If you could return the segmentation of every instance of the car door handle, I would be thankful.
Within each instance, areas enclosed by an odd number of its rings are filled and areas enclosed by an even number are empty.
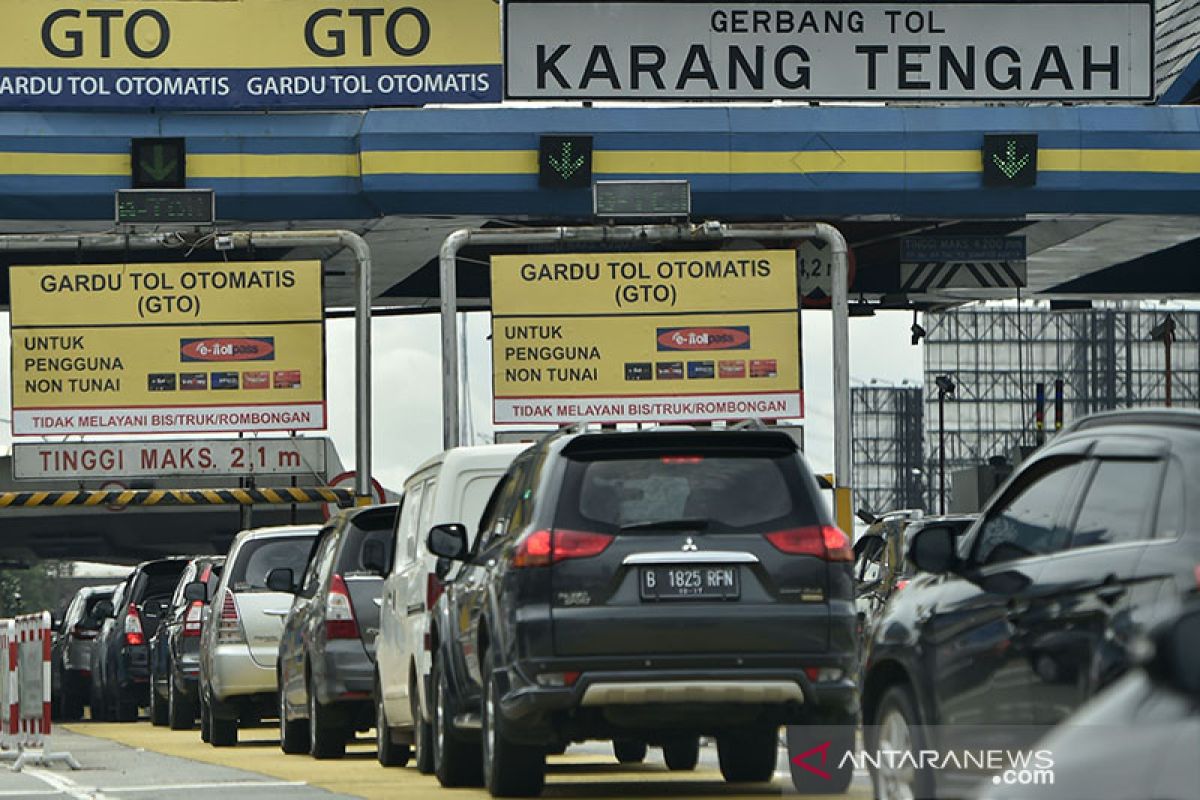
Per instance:
[[[1098,598],[1107,605],[1111,605],[1117,602],[1126,592],[1125,587],[1119,584],[1106,584],[1100,587],[1097,591]]]
[[[265,609],[261,611],[264,615],[280,617],[286,617],[290,611],[287,609]]]

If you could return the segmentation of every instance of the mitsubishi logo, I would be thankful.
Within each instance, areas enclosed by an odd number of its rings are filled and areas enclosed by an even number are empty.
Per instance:
[[[681,548],[682,551],[687,552],[693,552],[699,550],[692,536],[688,536]]]

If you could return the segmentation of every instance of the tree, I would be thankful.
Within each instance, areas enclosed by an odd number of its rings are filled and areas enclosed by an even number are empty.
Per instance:
[[[73,576],[74,563],[66,561],[41,561],[25,569],[0,569],[0,619],[45,610],[53,611],[63,604],[64,594],[69,587],[64,580]]]

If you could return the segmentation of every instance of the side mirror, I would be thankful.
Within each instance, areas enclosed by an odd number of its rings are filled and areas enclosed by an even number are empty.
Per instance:
[[[113,617],[115,612],[114,606],[110,600],[105,599],[99,601],[93,606],[92,615],[97,621]]]
[[[183,591],[183,598],[188,604],[199,601],[203,603],[207,602],[207,586],[204,582],[198,581],[192,581],[185,585]]]
[[[378,539],[368,539],[363,546],[361,557],[362,566],[369,571],[381,575],[386,575],[389,570],[386,560],[386,549],[384,543]]]
[[[1146,668],[1152,679],[1156,682],[1193,698],[1200,699],[1200,606],[1192,605],[1189,610],[1157,630],[1153,637],[1154,653]]]
[[[467,532],[465,526],[457,523],[434,526],[430,531],[427,538],[427,548],[433,554],[442,558],[459,561],[464,560],[468,553]]]
[[[283,567],[278,567],[271,570],[268,574],[266,580],[267,588],[275,592],[295,593],[294,577],[294,573],[291,568]]]
[[[56,633],[61,632],[63,623],[63,614],[56,612],[51,614],[51,631]]]
[[[955,549],[955,536],[953,530],[948,527],[935,525],[920,530],[914,535],[909,548],[908,559],[921,571],[934,574],[943,574],[953,571],[957,564]]]

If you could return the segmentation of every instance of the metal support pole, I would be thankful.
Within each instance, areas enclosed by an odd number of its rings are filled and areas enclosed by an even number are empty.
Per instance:
[[[371,257],[369,245],[359,234],[348,230],[247,231],[226,233],[232,239],[234,248],[265,247],[334,247],[351,249],[356,259],[356,332],[356,469],[355,492],[357,505],[369,503],[371,496],[372,427],[371,412]],[[163,233],[54,233],[0,235],[0,251],[49,251],[61,249],[120,250],[176,247],[201,237],[195,234]]]
[[[944,516],[946,512],[945,469],[945,426],[944,417],[945,391],[939,391],[938,398],[939,433],[939,513]]]
[[[615,242],[637,245],[653,242],[678,242],[682,244],[733,239],[788,240],[813,239],[826,242],[831,252],[834,427],[835,511],[838,525],[849,534],[853,529],[851,478],[852,448],[850,429],[848,246],[840,230],[826,223],[784,223],[727,225],[714,221],[690,225],[642,225],[558,227],[515,229],[461,229],[448,234],[439,253],[441,330],[443,371],[443,441],[446,448],[460,445],[460,372],[456,314],[457,304],[456,258],[460,249],[470,243],[481,245],[518,244],[610,243]]]
[[[1165,380],[1165,406],[1169,408],[1172,406],[1172,371],[1171,354],[1173,334],[1169,332],[1164,336]]]

